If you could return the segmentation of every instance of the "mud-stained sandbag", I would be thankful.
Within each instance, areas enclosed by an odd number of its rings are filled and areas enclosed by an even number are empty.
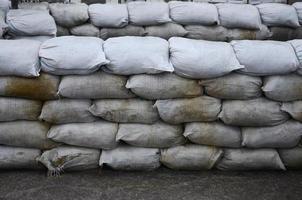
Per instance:
[[[47,2],[38,2],[40,3],[36,2],[32,3],[33,2],[23,2],[18,4],[18,9],[36,10],[42,10],[50,12],[49,11],[49,3]]]
[[[111,150],[104,150],[102,151],[99,163],[100,166],[106,165],[116,170],[137,170],[148,171],[157,169],[160,165],[160,150],[156,148],[150,148],[134,147],[126,145],[121,145],[116,148]]]
[[[144,28],[139,26],[128,25],[122,28],[102,28],[100,31],[100,37],[105,40],[106,39],[114,37],[129,36],[145,36],[146,34],[145,30]]]
[[[286,112],[280,110],[281,103],[273,101],[268,100],[265,98],[256,98],[258,99],[244,100],[224,100],[222,106],[222,110],[219,115],[219,118],[226,124],[238,126],[273,126],[284,123],[289,117]]]
[[[224,149],[224,155],[220,162],[218,162],[217,167],[218,169],[226,171],[229,170],[237,170],[235,171],[242,170],[286,170],[286,169],[281,160],[277,151],[273,149],[254,149],[256,150],[250,149]]]
[[[192,123],[187,123],[185,126],[185,130],[183,134],[186,138],[187,138],[193,143],[197,144],[213,146],[226,147],[236,148],[241,146],[241,133],[240,128],[231,126],[224,125],[223,123],[219,122],[194,122]]]
[[[301,25],[302,23],[302,2],[297,2],[291,5],[296,9],[296,11],[298,16],[299,22]]]
[[[80,36],[85,36],[96,37],[100,37],[100,30],[96,27],[93,25],[89,23],[87,23],[85,24],[73,27],[70,29],[70,33],[73,35]]]
[[[91,105],[91,101],[89,100],[76,100],[60,99],[62,100],[58,100],[46,101],[43,106],[42,111],[39,117],[40,119],[50,123],[57,124],[69,123],[90,122],[96,121],[96,118],[89,112],[89,108]]]
[[[195,80],[186,79],[171,73],[162,73],[164,74],[152,75],[148,75],[144,74],[131,76],[127,81],[126,88],[129,88],[134,93],[140,97],[151,100],[164,99],[182,98],[189,97],[194,97],[202,95],[203,91],[202,87],[197,84],[199,83]]]
[[[207,170],[211,169],[220,158],[224,152],[220,149],[215,147],[205,146],[200,145],[188,144],[189,145],[172,147],[167,149],[162,149],[161,152],[161,158],[160,160],[162,164],[169,168],[176,170]]]
[[[286,168],[291,169],[302,169],[302,148],[300,147],[295,147],[297,148],[287,149],[279,149],[279,154]]]
[[[302,122],[302,101],[295,101],[291,102],[283,102],[281,108],[281,110],[286,112],[290,114],[291,117],[296,120]]]
[[[272,33],[271,37],[269,37],[269,40],[286,41],[291,40],[297,38],[297,36],[296,29],[287,27],[271,27],[270,29]]]
[[[185,143],[185,139],[182,134],[183,130],[182,126],[166,124],[162,122],[158,122],[150,125],[144,124],[119,124],[119,128],[116,139],[117,140],[123,141],[128,144],[134,146],[152,148],[166,148],[183,144]]]
[[[184,27],[178,24],[172,23],[166,23],[162,25],[150,26],[145,27],[145,30],[147,34],[147,36],[150,36],[159,37],[167,40],[172,37],[181,37],[185,36],[188,32],[184,29]]]
[[[130,100],[124,99],[119,100],[117,99],[104,99],[102,100],[95,100],[93,104],[90,108],[90,112],[94,115],[102,118],[108,121],[116,122],[133,123],[142,123],[151,124],[158,121],[159,117],[157,112],[153,105],[154,102],[140,99],[128,99]]]
[[[200,97],[180,99],[157,100],[154,106],[157,108],[160,116],[165,122],[173,124],[178,124],[188,122],[202,121],[206,122],[211,121],[215,121],[218,117],[221,108],[221,104],[220,100],[212,97],[204,96],[200,96]]]
[[[77,99],[108,99],[113,98],[111,99],[129,98],[136,97],[132,92],[125,87],[127,80],[127,76],[122,76],[110,74],[102,72],[97,72],[90,75],[75,75],[63,76],[63,77],[60,83],[58,92],[60,96]]]
[[[300,64],[298,69],[297,72],[298,74],[302,75],[302,40],[296,40],[298,39],[294,40],[288,41],[292,46],[293,47]],[[300,38],[302,39],[302,33]],[[299,38],[297,34],[296,37],[297,38]]]
[[[213,79],[203,80],[200,81],[200,83],[205,89],[205,93],[206,91],[207,95],[221,99],[233,99],[242,100],[251,99],[259,97],[262,93],[261,89],[262,83],[262,81],[260,77],[256,77],[240,74],[235,73],[231,73],[231,74],[221,77]]]
[[[111,38],[105,41],[104,46],[104,51],[106,54],[106,56],[110,62],[103,70],[112,73],[122,75],[129,75],[145,73],[151,73],[149,74],[159,73],[164,71],[173,72],[173,67],[169,60],[169,45],[167,41],[163,39],[154,37],[140,37],[128,36],[126,37]]]
[[[272,36],[272,32],[271,31],[267,26],[263,25],[261,25],[259,30],[238,29],[236,28],[232,29],[228,29],[228,34],[227,32],[228,40],[226,41],[239,40],[264,40],[269,38]]]
[[[56,36],[58,37],[62,36],[66,36],[70,35],[70,33],[68,29],[69,28],[67,28],[60,26],[57,25],[57,31]]]

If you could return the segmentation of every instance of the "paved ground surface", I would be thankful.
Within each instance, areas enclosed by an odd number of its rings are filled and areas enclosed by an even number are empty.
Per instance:
[[[277,200],[302,200],[302,171],[276,172],[222,172],[218,171],[196,172],[173,171],[163,168],[153,172],[120,172],[108,170],[98,171],[98,170],[82,172],[67,173],[58,178],[48,177],[47,178],[44,171],[10,171],[0,172],[0,199],[12,199],[25,200],[29,199],[48,200],[75,200],[79,199],[88,200],[93,199],[134,200],[138,199],[149,200],[176,200],[180,199],[193,200]]]

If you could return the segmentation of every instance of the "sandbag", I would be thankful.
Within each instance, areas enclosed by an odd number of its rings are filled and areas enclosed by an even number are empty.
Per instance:
[[[159,153],[160,153],[159,149],[153,148],[132,147],[132,146],[121,145],[116,148],[111,150],[103,150],[100,158],[99,165],[101,166],[105,165],[110,167],[116,170],[139,170],[148,171],[157,169],[160,165],[160,157]]]
[[[155,100],[160,99],[169,99],[178,98],[193,97],[202,95],[203,91],[202,87],[198,85],[197,81],[183,78],[174,74],[168,73],[162,73],[164,74],[152,75],[148,75],[144,74],[131,76],[127,81],[126,88],[130,88],[129,89],[138,96],[147,99]]]
[[[270,40],[285,41],[291,40],[297,38],[297,36],[296,29],[291,28],[287,27],[271,27],[270,29],[272,33],[271,37],[269,38]]]
[[[287,2],[287,0],[249,0],[249,4],[258,5],[256,4],[269,3],[282,3],[286,4]]]
[[[31,2],[23,2],[18,4],[18,9],[36,10],[42,10],[50,12],[49,11],[49,3],[47,2],[33,2],[35,3]]]
[[[127,5],[125,4],[93,4],[88,6],[90,7],[88,9],[90,20],[92,24],[98,27],[123,27],[127,25],[129,20],[128,19],[128,14]]]
[[[200,96],[200,97],[181,99],[157,100],[154,105],[158,110],[160,116],[166,123],[176,124],[188,122],[202,121],[206,122],[211,121],[215,121],[217,118],[221,108],[221,104],[220,100],[212,97],[204,96]]]
[[[302,2],[297,2],[291,5],[296,9],[296,11],[298,16],[299,22],[301,25],[302,23]]]
[[[131,123],[142,123],[151,124],[158,121],[159,117],[157,112],[155,108],[153,108],[153,102],[145,100],[137,99],[128,99],[130,100],[124,99],[119,100],[117,99],[103,99],[101,100],[95,100],[89,110],[94,115],[102,118],[108,121],[118,122]]]
[[[14,36],[10,39],[17,40],[32,40],[37,41],[42,43],[46,41],[55,37],[56,36]]]
[[[106,39],[114,37],[127,36],[145,36],[146,34],[146,33],[143,27],[130,25],[128,25],[122,28],[102,28],[100,31],[100,37],[105,40]]]
[[[42,44],[40,49],[39,54],[41,61],[42,70],[49,73],[58,75],[79,74],[87,74],[92,73],[98,70],[100,66],[108,63],[105,57],[102,46],[103,44],[103,40],[98,38],[92,37],[84,37],[66,36],[53,38],[47,41]]]
[[[57,31],[56,36],[58,37],[62,36],[66,36],[70,35],[70,33],[68,29],[64,27],[60,26],[57,25]]]
[[[1,0],[0,3],[0,10],[4,11],[6,14],[8,12],[11,4],[12,3],[8,0]]]
[[[0,38],[4,35],[5,32],[6,34],[8,27],[8,25],[6,23],[6,15],[4,11],[0,10],[0,33],[1,31]]]
[[[154,37],[139,37],[130,36],[126,37],[111,38],[105,41],[104,45],[104,49],[106,56],[110,62],[103,70],[112,73],[122,75],[129,75],[145,73],[152,73],[150,74],[159,73],[164,71],[173,72],[173,67],[169,60],[169,45],[167,41],[163,39]]]
[[[151,125],[143,124],[119,124],[119,129],[116,138],[117,141],[122,141],[128,144],[133,146],[153,148],[165,148],[180,145],[185,143],[185,139],[182,135],[183,130],[181,126],[173,125],[166,124],[162,122],[157,122]]]
[[[148,36],[161,37],[159,38],[167,39],[167,40],[172,37],[182,37],[186,35],[187,33],[187,31],[181,25],[173,23],[165,23],[165,24],[153,26],[149,26],[145,27],[145,30]]]
[[[232,73],[225,76],[220,77],[218,78],[205,80],[201,80],[200,83],[204,88],[207,95],[221,99],[231,99],[244,100],[256,98],[261,96],[262,92],[261,90],[262,82],[261,78],[259,77],[255,77],[241,74],[233,73]]]
[[[263,25],[261,25],[259,30],[237,29],[239,28],[228,29],[228,31],[227,36],[228,34],[228,40],[226,41],[239,40],[264,40],[269,38],[272,36],[272,32],[271,31],[267,26]]]
[[[222,76],[234,70],[244,68],[239,63],[230,44],[223,42],[217,42],[198,40],[193,40],[184,38],[174,37],[169,39],[170,49],[170,58],[172,63],[174,67],[175,73],[185,77],[197,79],[204,78],[212,78]]]
[[[57,124],[69,123],[86,122],[91,122],[96,121],[96,118],[92,116],[90,112],[89,113],[89,108],[91,104],[91,100],[76,100],[60,99],[62,100],[58,100],[46,101],[43,106],[42,111],[39,117],[40,119],[50,123]]]
[[[290,44],[284,42],[274,41],[252,41],[245,40],[241,41],[232,41],[231,43],[233,47],[237,57],[241,65],[245,66],[245,68],[238,70],[241,72],[249,75],[262,76],[270,75],[287,74],[297,70],[299,63],[297,59],[294,51]],[[271,50],[274,49],[274,51]]]
[[[217,164],[217,168],[221,170],[227,171],[228,170],[237,170],[235,171],[244,170],[286,170],[286,169],[281,160],[277,151],[273,149],[254,149],[256,150],[248,149],[224,149],[224,155],[220,162]]]
[[[264,98],[256,98],[258,99],[244,100],[245,101],[237,100],[224,100],[222,106],[222,110],[219,115],[219,118],[226,124],[238,126],[274,126],[283,123],[288,120],[289,116],[284,112],[280,110],[281,103],[277,102],[271,101]]]
[[[294,101],[292,102],[286,102],[282,103],[281,110],[286,112],[294,119],[298,121],[302,122],[302,101]]]
[[[295,147],[297,148],[287,149],[279,149],[279,154],[283,162],[287,169],[301,169],[302,167],[302,148],[300,147]]]
[[[161,152],[161,158],[160,160],[162,164],[169,168],[176,170],[207,170],[211,169],[220,158],[223,154],[222,150],[215,147],[187,144],[189,145],[172,147],[167,149],[162,149]]]
[[[106,73],[102,72],[98,72],[88,75],[75,75],[63,76],[58,91],[59,95],[69,98],[80,99],[108,99],[112,98],[114,99],[127,98],[131,98],[136,96],[129,90],[125,87],[127,80],[127,76],[120,76]]]
[[[100,30],[96,27],[93,25],[89,23],[87,23],[85,24],[73,27],[70,29],[70,33],[73,35],[80,36],[85,36],[96,37],[100,37]]]
[[[194,122],[192,123],[187,123],[185,126],[185,130],[183,134],[186,138],[188,138],[192,143],[204,145],[214,146],[225,147],[236,148],[241,146],[241,132],[240,128],[231,126],[224,125],[223,123],[219,122]]]
[[[296,40],[298,39],[294,40],[288,41],[292,46],[293,47],[297,57],[299,61],[299,67],[297,73],[301,75],[302,75],[302,40]],[[302,34],[301,35],[302,37]]]

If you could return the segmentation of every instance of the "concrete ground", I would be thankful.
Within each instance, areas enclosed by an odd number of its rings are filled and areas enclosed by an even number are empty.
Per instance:
[[[274,172],[232,172],[210,171],[196,172],[174,171],[162,168],[152,172],[124,172],[112,171],[107,169],[102,171],[96,170],[81,172],[66,173],[57,178],[47,177],[45,171],[4,171],[0,172],[0,199],[7,199],[26,200],[30,199],[45,200],[81,200],[100,199],[104,200],[108,199],[117,200],[177,200],[181,199],[190,200],[302,200],[302,171]]]

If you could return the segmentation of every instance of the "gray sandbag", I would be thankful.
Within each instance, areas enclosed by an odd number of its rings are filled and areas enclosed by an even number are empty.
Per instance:
[[[70,35],[70,33],[68,29],[69,28],[67,28],[57,25],[57,31],[56,36],[58,37],[62,36],[66,36]]]
[[[249,75],[262,76],[270,75],[287,74],[291,72],[296,71],[299,65],[297,58],[293,49],[290,44],[285,42],[273,41],[253,41],[244,40],[240,41],[232,41],[231,44],[241,65],[245,66],[245,68],[238,71]],[[271,50],[274,49],[274,51]]]
[[[226,171],[233,170],[231,171],[236,170],[236,171],[241,170],[286,170],[285,166],[284,165],[281,160],[277,151],[273,149],[254,149],[256,150],[250,149],[224,149],[224,155],[220,162],[218,162],[217,167],[218,169]]]
[[[279,154],[286,168],[291,169],[301,169],[302,167],[302,148],[300,147],[295,147],[297,148],[287,149],[279,149]]]
[[[174,70],[172,65],[169,60],[169,45],[167,41],[163,39],[154,37],[142,37],[129,36],[123,37],[111,38],[105,41],[104,45],[104,49],[106,56],[110,62],[103,70],[112,73],[122,75],[129,75],[145,73],[152,73],[150,74],[159,73],[165,71],[171,72]]]
[[[166,124],[162,122],[157,122],[151,125],[147,124],[119,124],[119,129],[116,138],[117,141],[122,141],[130,145],[134,146],[152,148],[166,148],[183,144],[185,143],[185,139],[182,134],[183,130],[182,126]]]
[[[8,26],[6,23],[6,15],[4,11],[0,10],[0,32],[1,30],[0,39],[3,35],[3,34],[7,32]]]
[[[160,165],[160,161],[159,163],[160,157],[160,150],[156,148],[151,148],[135,147],[123,145],[121,145],[116,148],[111,150],[103,150],[99,161],[99,165],[101,166],[105,165],[110,167],[116,170],[137,170],[148,171],[157,169]]]
[[[216,6],[212,4],[205,3],[187,2],[176,1],[173,1],[169,2],[170,15],[172,20],[179,24],[186,25],[214,25],[218,24],[219,19],[218,18],[218,12]]]
[[[268,3],[263,3],[265,4],[260,4],[256,6],[258,9],[262,19],[262,21],[265,25],[270,26],[283,26],[295,28],[300,27],[298,17],[296,10],[293,6],[284,4]]]
[[[302,100],[302,77],[296,74],[287,74],[289,75],[275,76],[271,76],[265,77],[263,81],[263,85],[262,89],[266,97],[273,100],[278,101],[289,101]]]
[[[232,73],[225,76],[220,77],[218,78],[205,80],[201,80],[200,83],[204,88],[206,93],[210,96],[215,97],[221,99],[225,99],[244,100],[256,98],[261,96],[262,94],[261,85],[262,87],[262,81],[260,77],[255,77],[236,73]]]
[[[101,100],[95,100],[93,104],[89,109],[91,113],[95,116],[100,117],[108,121],[116,122],[133,123],[142,123],[151,124],[158,121],[159,117],[157,112],[155,108],[153,108],[153,101],[149,101],[140,99],[111,99],[106,100],[105,98]]]
[[[128,23],[128,14],[127,5],[125,4],[93,4],[89,5],[88,11],[91,23],[96,26],[99,27],[116,27],[114,28],[122,27],[126,26]]]
[[[100,37],[105,40],[106,39],[114,37],[127,36],[145,36],[146,34],[145,30],[144,28],[139,26],[128,25],[122,28],[102,28],[100,31]]]
[[[162,164],[169,168],[176,170],[207,170],[211,169],[220,158],[224,152],[220,149],[215,147],[198,145],[191,144],[187,144],[189,145],[172,147],[167,149],[162,149],[161,152],[161,158],[160,160]]]
[[[192,123],[187,123],[185,126],[185,130],[183,134],[185,137],[189,139],[192,143],[204,145],[214,146],[225,147],[236,148],[241,147],[241,131],[239,127],[231,126],[224,125],[223,123],[219,122],[194,122]]]
[[[138,96],[143,98],[152,100],[163,99],[183,98],[188,97],[194,97],[199,96],[203,94],[203,89],[199,86],[197,81],[184,78],[171,73],[161,73],[163,74],[152,75],[148,75],[144,74],[131,76],[127,81],[126,88],[129,88],[134,93]]]
[[[39,54],[40,42],[31,40],[0,40],[0,72],[1,76],[13,76],[34,77],[39,76],[40,68],[39,58]]]
[[[185,77],[196,79],[205,78],[213,78],[225,75],[235,70],[244,68],[239,63],[236,57],[231,45],[229,43],[221,42],[216,42],[199,40],[195,40],[177,37],[173,37],[169,39],[170,49],[170,58],[172,63],[174,67],[175,73]]]
[[[9,0],[0,0],[0,10],[4,11],[6,14],[8,12],[11,4],[11,1]]]
[[[129,20],[131,24],[143,26],[148,25],[156,25],[166,23],[171,21],[170,17],[169,16],[169,7],[167,3],[161,2],[143,2],[137,1],[139,2],[130,2],[127,4],[129,16]]]
[[[249,0],[249,4],[258,5],[256,4],[269,3],[282,3],[286,4],[287,2],[287,0]]]
[[[55,37],[56,36],[13,36],[12,39],[15,40],[32,40],[37,41],[42,43],[46,41]]]
[[[71,4],[55,3],[51,3],[50,5],[49,3],[49,7],[51,14],[54,18],[57,24],[64,27],[71,27],[83,24],[89,19],[88,12],[88,7],[87,5],[83,3]]]
[[[238,126],[273,126],[284,123],[289,117],[286,112],[280,110],[281,103],[273,101],[268,100],[265,98],[256,98],[258,99],[244,100],[224,100],[222,106],[222,110],[219,115],[219,118],[226,124]]]
[[[298,145],[301,139],[302,133],[302,123],[295,121],[291,120],[277,126],[267,127],[242,127],[242,146],[249,148],[292,148]]]
[[[153,26],[146,26],[145,29],[147,36],[150,36],[159,37],[167,40],[172,37],[182,37],[186,35],[187,33],[187,31],[181,25],[173,23],[165,23],[165,24]]]
[[[283,102],[281,108],[281,110],[286,112],[294,119],[298,121],[302,122],[302,101],[294,101],[292,102]]]
[[[41,62],[42,70],[49,73],[58,75],[81,74],[89,74],[94,72],[98,70],[100,66],[108,63],[108,60],[106,60],[102,45],[103,45],[103,40],[99,38],[91,37],[84,37],[66,36],[53,38],[47,41],[42,44],[40,49],[39,54]]]
[[[76,26],[71,28],[70,31],[71,35],[82,36],[99,37],[100,37],[100,30],[96,27],[93,25],[89,23],[87,23],[82,25]]]
[[[297,2],[291,5],[296,9],[296,11],[298,16],[299,22],[301,25],[302,23],[302,2]]]
[[[215,121],[218,117],[221,108],[221,104],[220,100],[212,97],[204,96],[199,97],[182,99],[179,99],[157,100],[154,105],[158,110],[160,116],[165,122],[173,124],[178,124],[187,122],[204,121],[204,122]]]
[[[116,140],[116,136],[118,129],[118,124],[108,122],[104,121],[95,121],[97,122],[85,123],[72,123],[60,125],[56,125],[52,126],[47,135],[48,138],[54,141],[70,145],[79,146],[98,149],[110,149],[115,148],[117,144]]]
[[[296,40],[298,39],[294,40],[288,41],[292,46],[293,47],[300,64],[297,71],[298,74],[302,75],[302,40]],[[302,35],[301,33],[301,37],[302,39]],[[295,33],[297,34],[299,33]],[[297,36],[299,35],[295,35]]]
[[[87,122],[91,122],[96,121],[96,118],[89,112],[89,108],[91,104],[91,100],[74,100],[63,99],[59,100],[46,101],[43,106],[42,111],[39,117],[40,119],[50,123],[57,124],[70,123]]]
[[[270,29],[272,33],[271,38],[270,36],[269,40],[286,41],[291,40],[297,38],[297,33],[296,29],[291,28],[287,27],[271,27]]]
[[[35,3],[31,2],[23,2],[18,4],[18,9],[36,10],[42,10],[50,12],[49,11],[49,3],[47,2],[33,2]]]
[[[60,83],[58,91],[59,95],[64,97],[76,99],[108,99],[112,98],[114,99],[129,98],[136,97],[132,92],[125,87],[127,80],[127,76],[122,76],[110,74],[102,72],[98,72],[88,75],[73,75],[63,76],[63,77]]]

